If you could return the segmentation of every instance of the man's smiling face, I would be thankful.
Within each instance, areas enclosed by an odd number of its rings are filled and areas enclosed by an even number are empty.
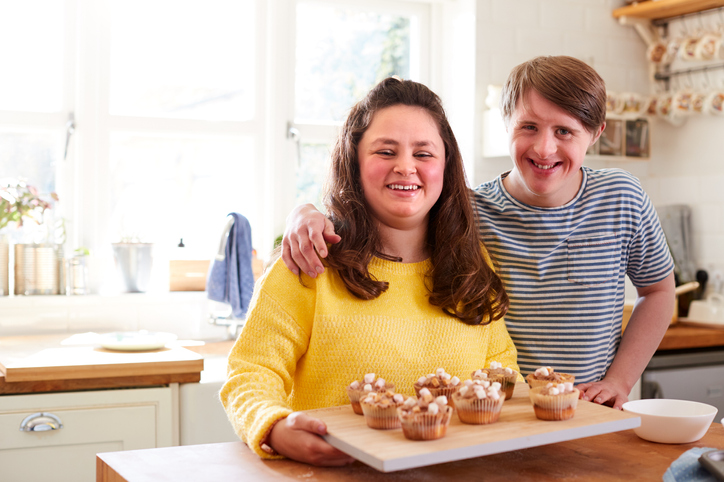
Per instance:
[[[581,169],[587,149],[598,139],[605,125],[600,127],[594,135],[576,118],[555,104],[545,99],[536,90],[532,90],[518,100],[515,110],[506,125],[509,138],[509,150],[514,163],[514,168],[504,180],[504,184],[509,193],[518,200],[527,204],[542,207],[555,207],[564,205],[574,198],[580,187],[582,176]]]

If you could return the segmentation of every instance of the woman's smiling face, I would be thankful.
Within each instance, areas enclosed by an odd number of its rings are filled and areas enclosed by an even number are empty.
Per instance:
[[[518,200],[527,204],[542,207],[555,207],[564,205],[574,198],[580,187],[582,176],[581,169],[587,149],[597,140],[604,128],[605,124],[593,135],[579,120],[555,104],[545,99],[536,90],[532,90],[518,100],[516,107],[506,126],[509,137],[510,154],[514,163],[514,168],[504,180],[504,184],[509,193]]]
[[[445,161],[445,149],[436,122],[424,108],[402,105],[395,105],[380,110],[375,113],[357,148],[361,182],[366,200],[373,216],[383,225],[396,229],[408,230],[418,228],[427,221],[430,210],[437,201],[442,190]]]

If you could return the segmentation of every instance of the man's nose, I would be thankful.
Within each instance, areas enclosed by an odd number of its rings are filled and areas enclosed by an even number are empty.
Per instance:
[[[537,136],[536,141],[534,145],[534,149],[536,153],[541,159],[545,159],[549,157],[554,154],[557,150],[557,141],[553,133],[542,132]]]

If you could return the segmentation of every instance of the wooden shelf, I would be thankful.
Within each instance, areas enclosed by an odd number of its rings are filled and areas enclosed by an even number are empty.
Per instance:
[[[613,18],[629,17],[652,20],[671,17],[693,13],[705,10],[724,6],[724,0],[651,0],[613,10]]]
[[[631,161],[650,161],[650,157],[619,156],[606,155],[594,154],[589,154],[585,156],[585,160],[592,161],[603,161],[607,162],[610,161],[614,162]]]

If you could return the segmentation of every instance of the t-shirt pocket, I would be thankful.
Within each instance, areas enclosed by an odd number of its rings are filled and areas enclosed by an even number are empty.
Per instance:
[[[593,286],[601,284],[616,278],[619,269],[621,253],[618,239],[615,233],[607,233],[602,235],[592,236],[574,236],[567,239],[568,267],[568,278],[570,282]]]

